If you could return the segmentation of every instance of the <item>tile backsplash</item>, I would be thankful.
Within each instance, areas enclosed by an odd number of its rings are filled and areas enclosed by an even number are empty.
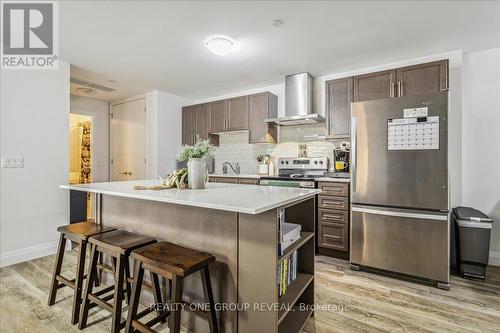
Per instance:
[[[218,174],[222,172],[222,162],[229,162],[234,166],[237,161],[240,165],[240,170],[242,174],[257,174],[258,170],[258,164],[256,160],[257,156],[261,155],[268,154],[273,150],[275,145],[265,144],[249,144],[249,135],[248,131],[239,132],[221,133],[219,137],[219,146],[216,151],[215,158],[215,166],[214,173]],[[231,169],[227,171],[231,173]]]
[[[248,131],[224,133],[220,134],[219,143],[215,156],[215,168],[214,173],[222,173],[222,163],[226,161],[234,165],[237,161],[240,165],[241,174],[256,174],[258,171],[258,165],[256,159],[258,155],[270,154],[276,166],[278,157],[298,157],[298,143],[305,143],[307,146],[307,157],[328,157],[330,162],[333,161],[333,149],[339,146],[343,140],[325,140],[326,129],[324,124],[314,124],[310,125],[284,126],[279,129],[279,144],[248,144]]]

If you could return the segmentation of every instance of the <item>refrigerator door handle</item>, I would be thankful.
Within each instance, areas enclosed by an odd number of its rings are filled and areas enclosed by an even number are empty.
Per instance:
[[[433,220],[441,220],[448,221],[448,214],[446,213],[439,214],[412,212],[408,212],[397,209],[385,208],[382,209],[374,207],[359,206],[353,205],[352,210],[353,212],[357,212],[389,216],[408,218],[424,219]]]
[[[356,166],[357,160],[357,120],[354,116],[351,119],[351,170],[352,168],[351,175],[351,183],[352,187],[351,191],[356,192],[357,165]]]

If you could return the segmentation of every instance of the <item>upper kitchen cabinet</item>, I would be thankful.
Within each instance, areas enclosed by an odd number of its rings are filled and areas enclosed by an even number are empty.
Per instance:
[[[209,103],[209,114],[210,120],[209,133],[217,133],[226,131],[227,123],[228,104],[228,100],[220,100],[222,101],[217,101]]]
[[[182,144],[190,145],[194,144],[195,140],[196,132],[196,106],[188,106],[182,108]]]
[[[209,119],[208,104],[201,104],[195,106],[196,113],[196,117],[195,121],[196,125],[196,133],[195,133],[200,139],[204,139],[205,140],[209,138]]]
[[[328,81],[326,83],[326,106],[327,124],[328,136],[332,138],[345,138],[350,136],[350,120],[351,116],[350,112],[351,108],[351,102],[353,102],[354,96],[353,98],[354,82],[353,77],[344,78]]]
[[[264,121],[269,118],[277,118],[277,96],[268,92],[264,92],[248,96],[249,110],[248,116],[249,134],[249,143],[276,143],[276,136],[277,132],[276,125],[267,123]]]
[[[228,101],[228,109],[227,126],[226,130],[232,131],[237,130],[248,130],[248,96],[242,96],[240,97],[230,98]]]
[[[394,98],[394,89],[396,78],[396,70],[388,70],[356,76],[354,78],[354,100],[355,102],[379,99]]]
[[[410,66],[397,69],[397,94],[398,96],[420,95],[440,92],[448,89],[448,60],[439,61]]]
[[[209,108],[208,104],[198,104],[200,105],[187,106],[182,108],[182,144],[193,145],[196,141],[197,136],[201,139],[210,139],[211,143],[218,146],[218,137],[210,135],[209,132],[210,119],[209,116]]]

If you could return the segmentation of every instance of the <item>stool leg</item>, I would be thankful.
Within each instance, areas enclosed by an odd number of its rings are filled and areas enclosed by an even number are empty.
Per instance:
[[[158,276],[156,273],[150,272],[151,281],[153,288],[153,294],[157,309],[157,315],[162,317],[161,321],[162,323],[166,322],[166,320],[163,316],[164,312],[163,308],[163,304],[160,285]]]
[[[123,297],[124,261],[124,256],[120,255],[117,259],[117,267],[115,273],[115,281],[114,296],[113,305],[112,322],[111,333],[119,333],[121,324],[121,314]]]
[[[87,242],[84,240],[79,240],[79,246],[76,275],[75,282],[75,286],[73,299],[72,314],[71,322],[74,326],[74,324],[78,323],[81,303],[83,279],[84,274],[85,262],[86,250]]]
[[[132,288],[131,298],[128,311],[125,333],[133,333],[132,325],[132,321],[136,319],[137,311],[140,298],[141,289],[143,280],[144,270],[142,267],[142,262],[136,261],[135,263],[133,289]]]
[[[126,299],[126,303],[129,304],[130,304],[130,300],[132,288],[132,284],[129,282],[130,274],[130,267],[129,256],[125,257],[124,265],[125,273],[126,295],[125,293]]]
[[[210,333],[217,333],[219,332],[218,328],[218,324],[216,314],[214,301],[211,283],[209,269],[206,265],[201,272],[203,288],[205,299],[205,301],[209,303],[210,319],[209,317]]]
[[[172,279],[172,287],[171,302],[171,306],[169,318],[169,325],[171,333],[180,333],[180,324],[182,304],[181,305],[182,300],[183,286],[183,279],[173,274]]]
[[[60,275],[61,270],[62,266],[65,248],[66,242],[66,238],[62,232],[60,235],[54,268],[50,289],[49,293],[48,304],[50,306],[54,304],[56,297],[59,283],[56,276]]]
[[[99,269],[94,281],[94,285],[95,287],[99,287],[101,283],[102,277],[102,271],[103,270]],[[104,257],[103,253],[99,253],[98,256],[98,263],[102,265],[104,264]]]
[[[93,288],[97,275],[98,252],[95,245],[91,245],[91,253],[89,266],[87,272],[87,278],[85,286],[84,293],[82,299],[82,305],[83,305],[81,309],[78,328],[81,329],[85,328],[87,324],[88,315],[90,307],[90,300],[87,296],[92,293]]]

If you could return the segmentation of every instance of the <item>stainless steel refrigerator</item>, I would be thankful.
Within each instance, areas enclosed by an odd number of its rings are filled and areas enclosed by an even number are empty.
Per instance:
[[[427,279],[435,281],[440,288],[449,289],[449,204],[448,169],[448,92],[421,96],[408,96],[392,99],[352,103],[351,144],[351,183],[352,203],[350,240],[351,248],[350,260],[353,270],[365,266]]]

